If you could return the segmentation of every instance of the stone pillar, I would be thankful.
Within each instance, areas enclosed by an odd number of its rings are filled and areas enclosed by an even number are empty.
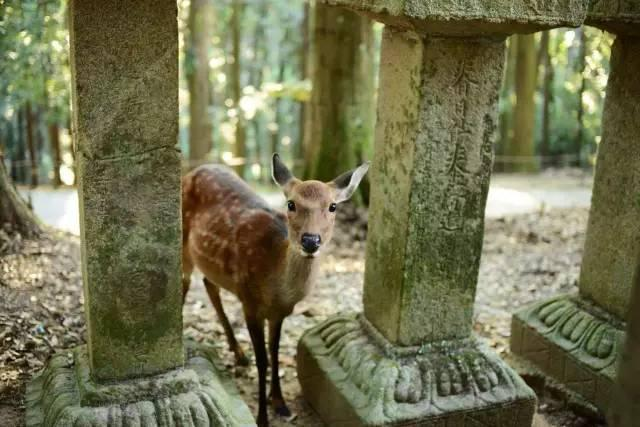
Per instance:
[[[635,309],[628,312],[628,326],[625,345],[620,360],[616,384],[613,394],[614,398],[607,419],[610,427],[637,427],[640,422],[640,310]],[[634,290],[631,296],[631,304],[635,307],[640,307],[640,250],[635,258],[639,268],[636,269]]]
[[[382,41],[378,122],[374,164],[379,165],[371,171],[371,202],[364,293],[364,312],[367,319],[390,341],[406,346],[419,345],[425,342],[469,337],[482,242],[485,206],[492,162],[493,135],[496,124],[496,108],[504,64],[504,39],[460,38],[421,38],[389,29],[385,31]]]
[[[485,206],[491,168],[498,99],[503,70],[505,33],[532,30],[558,25],[577,25],[585,12],[571,2],[539,2],[537,11],[527,2],[484,2],[485,6],[448,0],[399,2],[346,0],[330,2],[360,10],[386,23],[382,43],[375,152],[371,173],[371,199],[364,288],[364,314],[333,317],[306,332],[298,345],[298,377],[306,398],[328,426],[382,425],[450,425],[531,426],[536,397],[519,376],[472,334],[472,316],[482,244]]]
[[[637,104],[640,97],[640,7],[629,2],[621,6],[617,2],[593,1],[586,23],[617,33],[610,60],[611,68],[604,107],[602,125],[602,139],[599,147],[589,220],[579,282],[579,295],[566,295],[538,302],[517,312],[513,317],[511,347],[513,352],[531,361],[545,374],[564,384],[605,414],[612,400],[612,391],[625,332],[625,321],[629,313],[634,273],[640,266],[640,192],[640,112]]]
[[[602,139],[598,153],[592,199],[580,278],[580,294],[621,319],[626,319],[630,305],[633,277],[639,261],[635,254],[640,252],[640,127],[637,122],[640,118],[638,104],[640,97],[640,38],[618,36],[613,44],[611,56],[611,73],[609,77],[603,117]]]
[[[177,7],[174,0],[144,0],[133,2],[118,0],[71,0],[69,9],[75,146],[78,154],[79,194],[81,221],[82,261],[87,329],[87,345],[74,350],[71,361],[63,354],[55,355],[45,370],[30,383],[27,390],[27,425],[133,425],[152,426],[171,420],[177,425],[253,425],[253,418],[227,378],[219,375],[210,352],[191,348],[185,353],[182,341],[180,172],[180,152],[176,147],[178,128],[178,52]]]

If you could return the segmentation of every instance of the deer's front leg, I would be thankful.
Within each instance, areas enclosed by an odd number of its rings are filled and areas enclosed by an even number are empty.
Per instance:
[[[277,319],[269,321],[269,342],[271,366],[271,381],[270,398],[271,404],[277,414],[283,416],[289,416],[292,415],[283,398],[280,384],[279,373],[279,345],[281,334],[281,329],[284,318],[277,318]]]
[[[246,308],[244,308],[244,312],[247,325],[250,335],[254,350],[259,380],[259,407],[257,419],[257,425],[260,427],[268,427],[266,388],[266,376],[268,363],[265,343],[264,328],[264,319],[259,319]]]

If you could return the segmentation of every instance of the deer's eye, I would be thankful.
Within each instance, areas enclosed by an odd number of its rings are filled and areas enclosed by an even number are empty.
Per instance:
[[[331,203],[329,206],[329,211],[331,212],[335,212],[337,208],[337,204],[335,203]]]
[[[296,207],[295,203],[291,200],[290,199],[287,203],[287,205],[288,211],[292,212],[296,211]]]

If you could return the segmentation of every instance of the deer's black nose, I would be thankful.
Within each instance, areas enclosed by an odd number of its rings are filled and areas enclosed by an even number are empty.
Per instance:
[[[301,240],[301,244],[305,252],[311,254],[315,253],[319,249],[321,242],[321,238],[319,234],[315,234],[303,233]]]

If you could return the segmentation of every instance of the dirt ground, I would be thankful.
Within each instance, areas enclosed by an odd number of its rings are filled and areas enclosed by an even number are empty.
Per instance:
[[[71,348],[83,342],[82,284],[79,263],[79,243],[77,237],[52,231],[42,240],[13,243],[10,248],[3,248],[0,234],[0,427],[22,426],[25,383],[33,373],[39,371],[52,353]],[[487,221],[476,303],[474,328],[503,358],[508,356],[510,313],[524,304],[553,294],[575,290],[587,217],[587,209],[557,209]],[[318,426],[322,424],[302,399],[295,368],[296,343],[304,330],[336,312],[361,310],[362,285],[364,268],[364,242],[366,235],[366,211],[347,208],[340,213],[339,230],[331,251],[325,256],[316,288],[285,322],[281,348],[281,374],[284,394],[294,415],[288,419],[271,417],[274,426]],[[194,280],[184,308],[185,337],[215,347],[234,378],[241,393],[255,413],[257,403],[257,375],[255,367],[235,368],[222,331],[198,276]],[[540,399],[535,426],[599,426],[597,421],[576,415],[565,402],[543,394]],[[223,297],[226,311],[234,326],[238,339],[250,355],[250,340],[243,323],[240,306],[231,294]]]

